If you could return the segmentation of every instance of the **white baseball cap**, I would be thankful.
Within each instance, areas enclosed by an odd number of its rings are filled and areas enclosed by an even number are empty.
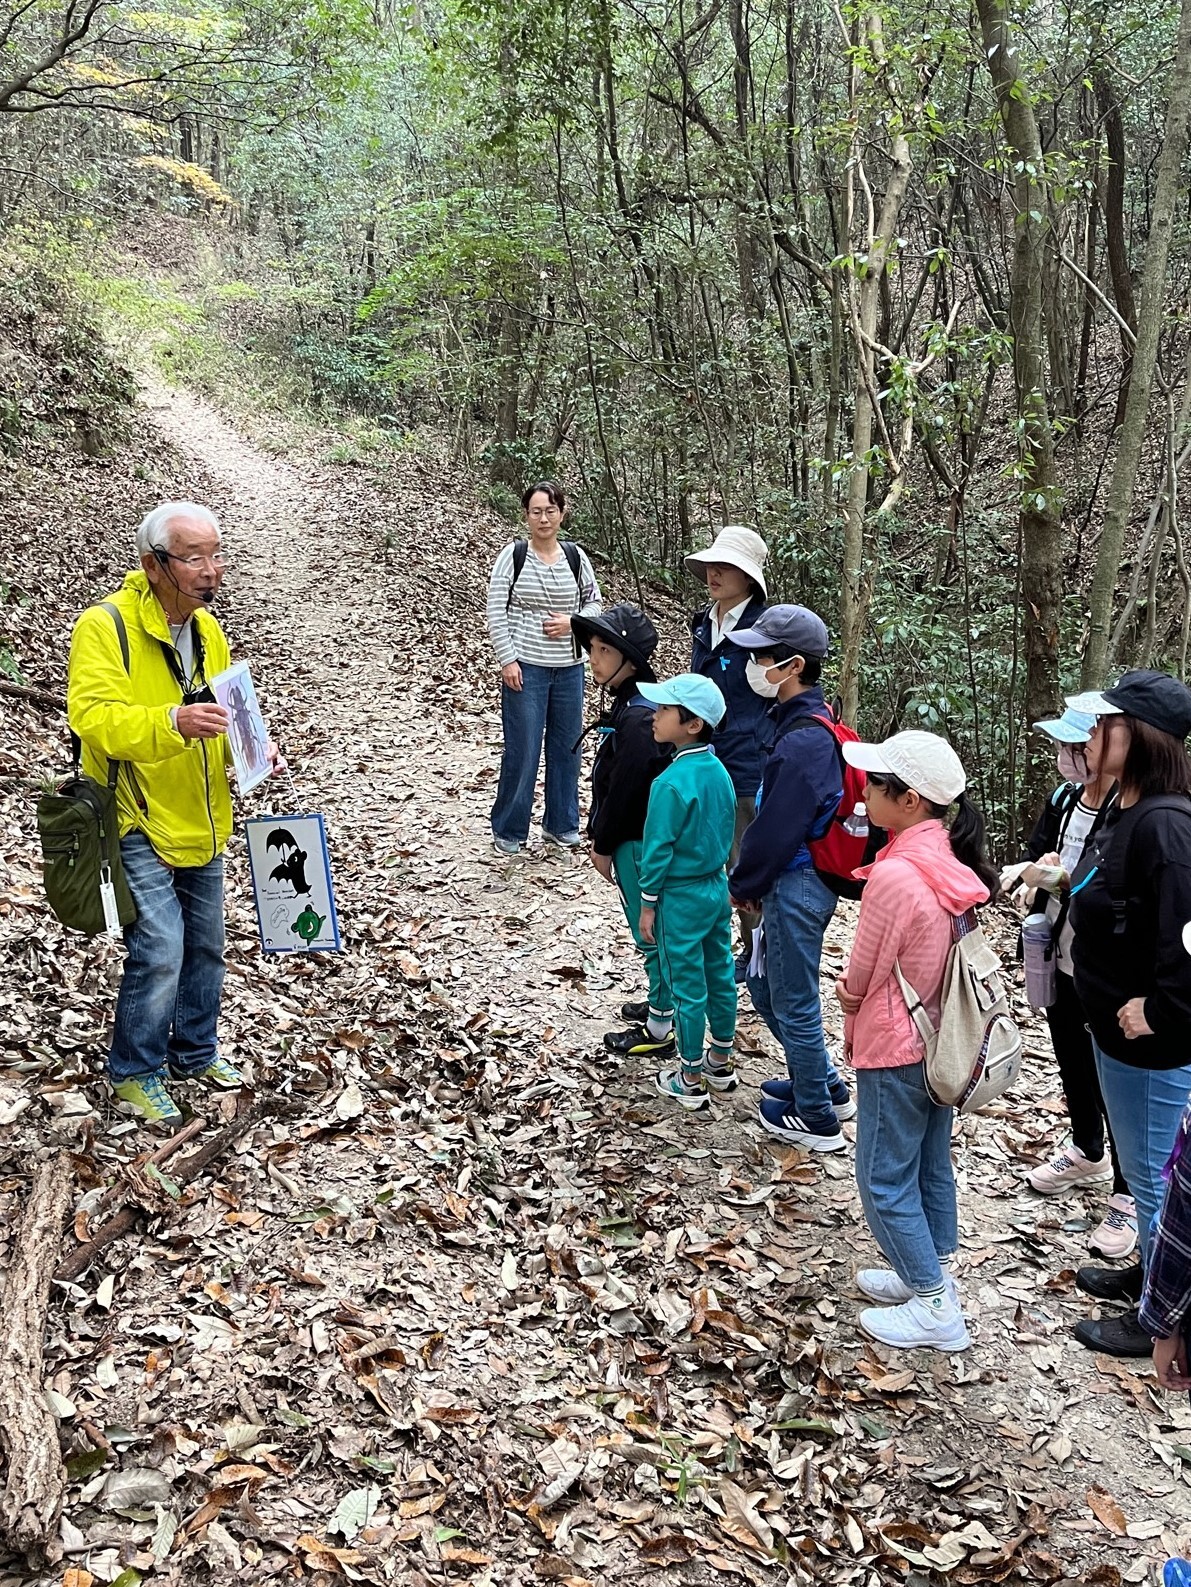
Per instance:
[[[966,775],[958,756],[946,740],[937,735],[922,731],[910,730],[894,735],[880,744],[845,742],[841,747],[846,762],[863,772],[894,776],[932,803],[945,806],[955,801],[966,788]]]
[[[767,596],[767,587],[762,567],[767,557],[767,548],[762,538],[750,527],[739,525],[729,525],[722,528],[711,546],[706,550],[688,555],[684,560],[689,573],[707,583],[706,563],[722,563],[737,567],[758,585],[763,595]]]

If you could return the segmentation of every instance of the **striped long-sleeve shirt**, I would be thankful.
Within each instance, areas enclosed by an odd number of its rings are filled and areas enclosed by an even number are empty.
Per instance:
[[[508,544],[498,555],[490,578],[487,600],[487,621],[499,667],[515,661],[541,666],[559,668],[578,664],[582,659],[573,637],[548,638],[542,629],[543,619],[552,612],[589,616],[598,615],[602,608],[601,595],[591,563],[580,547],[580,577],[578,584],[561,547],[555,563],[543,563],[530,543],[521,573],[513,584],[513,543]]]
[[[1168,1167],[1168,1176],[1163,1203],[1149,1245],[1145,1281],[1139,1313],[1140,1325],[1154,1338],[1170,1338],[1181,1330],[1186,1335],[1191,1333],[1191,1106],[1190,1102],[1184,1113]]]

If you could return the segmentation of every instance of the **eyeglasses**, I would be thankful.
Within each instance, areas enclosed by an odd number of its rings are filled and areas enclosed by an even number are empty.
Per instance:
[[[179,556],[169,552],[162,548],[154,548],[155,555],[162,559],[176,562],[192,571],[197,571],[208,566],[220,571],[224,570],[231,565],[231,558],[223,552],[218,552],[211,556],[197,555]]]
[[[561,513],[562,509],[556,505],[552,504],[545,507],[532,507],[528,509],[528,516],[533,517],[546,517]]]

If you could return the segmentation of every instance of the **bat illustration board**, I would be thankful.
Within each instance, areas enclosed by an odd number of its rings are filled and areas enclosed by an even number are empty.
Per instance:
[[[320,814],[271,815],[247,820],[245,827],[261,945],[264,952],[338,950],[341,946],[323,818]]]
[[[241,793],[247,793],[271,774],[268,753],[268,732],[261,713],[247,662],[241,661],[216,675],[211,681],[211,687],[217,701],[229,714],[228,734],[238,786]]]

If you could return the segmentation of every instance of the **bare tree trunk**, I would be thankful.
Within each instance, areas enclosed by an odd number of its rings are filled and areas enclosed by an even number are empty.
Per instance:
[[[54,1561],[62,1556],[57,1531],[65,1490],[65,1475],[58,1439],[57,1422],[46,1398],[43,1371],[44,1335],[51,1283],[70,1198],[72,1170],[65,1154],[56,1154],[38,1165],[21,1222],[14,1258],[8,1271],[3,1296],[4,1331],[0,1346],[0,1443],[6,1459],[7,1479],[0,1501],[0,1530],[6,1542],[33,1562]]]
[[[1045,326],[1043,312],[1043,282],[1050,207],[1041,142],[1029,85],[1009,23],[1006,0],[976,0],[989,68],[1008,145],[1014,156],[1015,179],[1016,241],[1010,279],[1009,323],[1012,331],[1022,493],[1020,507],[1021,581],[1026,647],[1025,719],[1034,720],[1055,708],[1059,694],[1059,624],[1061,569],[1061,493],[1055,471],[1053,439],[1044,382]],[[1041,771],[1041,750],[1027,762],[1023,799],[1032,802]]]
[[[869,208],[865,261],[858,288],[852,291],[850,306],[856,353],[856,372],[850,469],[844,515],[841,621],[841,654],[840,691],[845,719],[854,722],[858,711],[860,647],[871,587],[865,568],[865,524],[877,387],[874,347],[882,281],[912,169],[911,151],[901,114],[890,116],[890,170],[879,213],[874,221],[872,196],[866,192]],[[864,26],[869,51],[878,72],[886,69],[881,19],[877,12],[867,15]]]
[[[1089,630],[1082,671],[1082,685],[1086,688],[1101,686],[1115,657],[1109,650],[1110,623],[1127,522],[1145,434],[1163,319],[1163,301],[1175,208],[1181,193],[1180,170],[1186,146],[1191,102],[1191,0],[1182,0],[1163,145],[1159,156],[1150,235],[1147,243],[1141,281],[1136,344],[1124,417],[1121,423],[1090,596]]]

